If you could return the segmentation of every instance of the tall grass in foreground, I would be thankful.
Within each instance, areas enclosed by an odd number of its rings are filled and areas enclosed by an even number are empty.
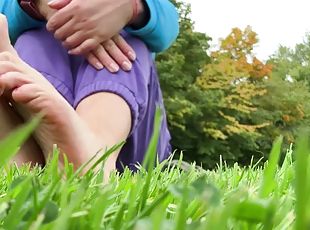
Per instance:
[[[253,164],[245,168],[236,164],[232,167],[227,167],[224,162],[220,162],[218,169],[213,171],[206,171],[192,164],[185,167],[180,159],[176,164],[170,159],[154,167],[152,158],[155,154],[160,116],[156,115],[156,127],[146,160],[137,174],[127,170],[122,174],[115,173],[111,178],[109,184],[103,184],[103,171],[97,172],[90,171],[80,178],[79,173],[74,173],[72,165],[66,162],[63,171],[58,168],[58,153],[56,149],[52,158],[44,169],[37,167],[32,169],[26,165],[21,168],[5,165],[9,158],[16,152],[17,148],[37,124],[37,120],[18,130],[7,139],[0,143],[0,165],[1,169],[0,188],[0,224],[3,229],[150,229],[199,229],[308,229],[310,225],[309,200],[310,185],[309,180],[309,151],[308,136],[303,136],[300,140],[294,153],[289,149],[281,168],[277,164],[280,156],[281,138],[276,140],[268,162],[263,167]]]

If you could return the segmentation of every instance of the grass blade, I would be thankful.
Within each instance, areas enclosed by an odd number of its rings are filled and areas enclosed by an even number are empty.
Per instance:
[[[40,121],[40,118],[34,118],[33,120],[14,131],[5,139],[0,142],[0,167],[2,168],[18,151],[20,147],[29,137],[38,125]]]
[[[143,188],[140,201],[140,211],[144,209],[147,199],[147,197],[152,177],[152,173],[154,168],[155,160],[157,153],[157,147],[159,139],[161,124],[162,119],[161,112],[159,108],[156,109],[156,110],[154,122],[154,129],[148,149],[144,160],[143,165],[144,168],[148,167],[148,171],[146,179]]]
[[[263,180],[260,192],[260,197],[264,198],[268,196],[273,190],[275,186],[275,182],[274,177],[275,176],[281,152],[281,148],[283,140],[283,137],[279,137],[274,143],[269,158],[268,163],[265,169],[264,170],[263,176]]]
[[[308,229],[307,220],[307,206],[309,193],[308,195],[307,191],[309,182],[308,167],[309,146],[308,135],[302,135],[299,140],[297,144],[296,155],[296,164],[295,168],[296,174],[296,183],[295,187],[296,201],[296,208],[295,206],[296,218],[295,229]]]

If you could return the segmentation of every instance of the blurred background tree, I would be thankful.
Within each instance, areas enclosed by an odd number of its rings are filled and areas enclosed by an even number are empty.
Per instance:
[[[309,76],[310,46],[309,38],[305,44],[296,46],[296,52],[283,47],[266,63],[259,60],[253,50],[258,41],[258,35],[249,27],[244,29],[234,28],[226,38],[221,40],[217,49],[211,53],[209,43],[211,38],[204,34],[194,31],[194,24],[190,17],[190,5],[180,2],[174,2],[180,11],[180,35],[175,44],[167,51],[158,55],[156,59],[168,117],[168,121],[172,135],[172,143],[175,149],[183,151],[186,160],[195,161],[207,168],[213,168],[218,161],[221,154],[228,163],[239,162],[243,164],[248,164],[253,156],[255,160],[268,156],[273,140],[279,135],[285,135],[287,146],[293,141],[300,127],[307,126],[310,122],[309,116],[310,108],[309,103],[310,95],[308,87]]]
[[[280,46],[277,52],[269,58],[268,63],[272,65],[273,67],[271,78],[266,84],[268,93],[264,99],[254,102],[261,106],[261,118],[273,121],[273,126],[262,130],[263,138],[259,143],[263,151],[270,149],[271,141],[280,134],[285,136],[288,144],[293,143],[301,128],[306,128],[310,127],[310,95],[309,93],[310,89],[309,85],[310,81],[310,35],[306,34],[305,41],[301,44],[297,44],[294,49]],[[269,143],[265,146],[268,141]]]

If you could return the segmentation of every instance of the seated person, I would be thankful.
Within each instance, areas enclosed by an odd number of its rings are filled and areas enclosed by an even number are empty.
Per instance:
[[[161,92],[152,55],[143,43],[125,32],[121,33],[136,53],[136,58],[131,71],[120,71],[115,74],[111,74],[105,69],[99,71],[91,67],[84,58],[68,55],[66,50],[61,45],[51,34],[44,29],[27,32],[19,38],[16,44],[17,54],[9,43],[5,19],[2,16],[0,27],[0,39],[3,41],[0,46],[0,87],[4,90],[6,97],[0,98],[4,113],[3,117],[9,118],[10,122],[4,121],[12,127],[19,121],[12,121],[12,117],[18,118],[13,110],[6,101],[11,98],[22,116],[32,116],[38,113],[44,113],[43,120],[35,136],[40,148],[36,148],[35,144],[29,144],[25,151],[21,150],[22,159],[40,160],[41,151],[46,156],[51,153],[53,144],[57,144],[61,151],[66,154],[69,160],[77,167],[89,160],[98,150],[108,148],[124,140],[127,142],[120,151],[112,155],[107,162],[105,170],[110,171],[116,167],[116,161],[120,170],[122,164],[133,169],[135,163],[141,163],[147,148],[153,128],[154,116],[156,105],[163,108],[163,104]],[[160,161],[168,157],[171,149],[169,144],[170,136],[164,114],[158,151]]]

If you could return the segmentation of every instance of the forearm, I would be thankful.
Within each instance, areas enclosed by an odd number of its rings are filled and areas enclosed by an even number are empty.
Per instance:
[[[152,52],[159,52],[164,50],[168,48],[175,40],[179,32],[178,13],[176,9],[172,3],[167,0],[145,0],[147,7],[149,11],[149,16],[148,21],[144,27],[140,29],[129,27],[127,29],[128,32],[138,37],[144,41],[148,46]]]

